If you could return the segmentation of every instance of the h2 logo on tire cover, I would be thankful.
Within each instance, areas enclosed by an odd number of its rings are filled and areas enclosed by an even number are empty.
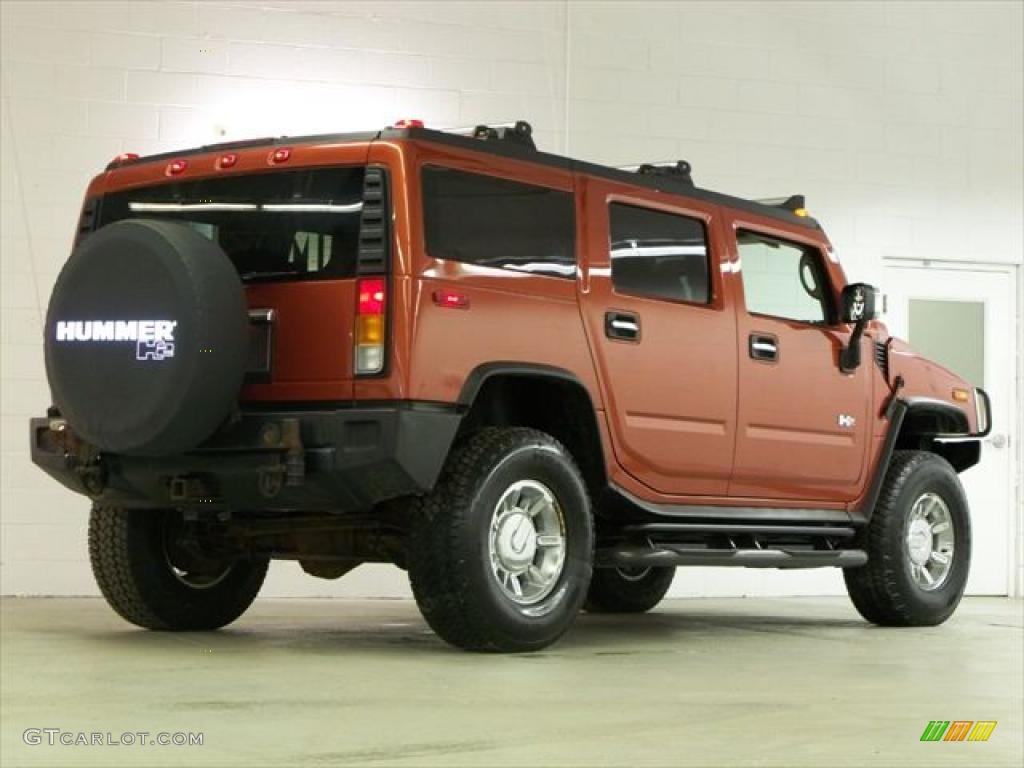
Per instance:
[[[136,359],[142,361],[149,360],[160,361],[174,357],[175,348],[174,333],[178,321],[160,320],[139,320],[135,321],[106,320],[102,321],[57,321],[55,333],[57,342],[113,342],[136,341]]]
[[[148,342],[140,341],[137,343],[136,356],[136,360],[151,360],[160,361],[174,356],[174,344],[170,342],[158,341]]]

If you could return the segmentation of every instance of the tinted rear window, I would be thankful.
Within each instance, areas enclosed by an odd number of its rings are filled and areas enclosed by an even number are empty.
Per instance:
[[[574,204],[572,193],[482,175],[427,166],[423,171],[423,201],[427,252],[431,257],[542,275],[573,278],[577,272],[574,245]]]
[[[244,281],[351,277],[355,275],[363,190],[364,168],[326,168],[254,174],[177,182],[109,194],[101,202],[99,226],[130,217],[181,221],[220,245],[234,264]]]

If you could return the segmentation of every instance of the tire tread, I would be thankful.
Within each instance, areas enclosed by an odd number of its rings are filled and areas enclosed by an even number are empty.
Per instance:
[[[88,547],[93,574],[103,596],[114,611],[128,622],[151,630],[202,630],[215,629],[234,621],[250,606],[262,586],[268,566],[267,560],[244,561],[246,572],[232,582],[238,589],[218,589],[203,595],[197,605],[186,606],[158,585],[152,577],[152,571],[141,566],[150,553],[140,550],[138,535],[141,526],[150,522],[138,516],[158,513],[113,507],[95,506],[89,516]]]

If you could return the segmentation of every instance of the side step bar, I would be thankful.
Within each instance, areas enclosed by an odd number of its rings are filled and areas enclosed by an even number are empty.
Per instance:
[[[776,549],[702,549],[669,544],[658,544],[653,547],[628,544],[597,550],[595,562],[596,567],[716,566],[732,566],[793,569],[801,568],[838,567],[846,568],[863,566],[867,561],[867,554],[862,550],[809,550],[780,548]]]

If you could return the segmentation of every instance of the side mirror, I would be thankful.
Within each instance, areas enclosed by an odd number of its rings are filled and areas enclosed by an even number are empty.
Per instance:
[[[846,286],[842,291],[840,320],[845,323],[854,323],[854,328],[848,344],[840,353],[840,370],[844,373],[851,373],[858,368],[861,362],[861,340],[864,328],[867,322],[877,317],[878,289],[865,283],[855,283]]]
[[[879,290],[873,286],[863,283],[855,283],[846,286],[842,292],[841,305],[841,322],[857,324],[877,318]]]

